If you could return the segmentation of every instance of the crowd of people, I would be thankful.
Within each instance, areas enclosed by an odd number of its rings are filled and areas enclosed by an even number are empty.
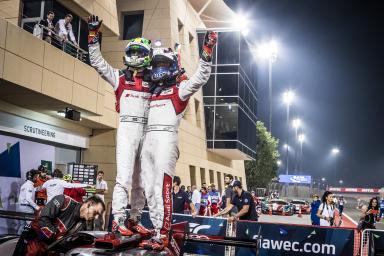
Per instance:
[[[191,214],[193,217],[197,215],[202,216],[215,216],[213,217],[224,216],[229,217],[230,222],[237,219],[252,220],[256,221],[258,217],[256,210],[256,206],[257,198],[254,193],[252,194],[244,190],[240,181],[234,180],[232,174],[227,174],[224,179],[225,183],[225,189],[221,196],[221,193],[216,188],[215,184],[211,184],[207,187],[206,183],[202,183],[202,187],[199,191],[196,186],[187,186],[187,190],[183,185],[180,186],[181,182],[180,177],[175,176],[173,180],[173,212],[183,214]]]
[[[51,175],[47,174],[48,170],[45,166],[41,165],[36,169],[32,169],[26,173],[26,182],[21,186],[19,196],[19,204],[18,211],[28,213],[39,213],[45,205],[47,205],[54,198],[59,195],[65,195],[77,202],[82,204],[87,193],[85,188],[94,189],[94,195],[100,198],[104,203],[104,194],[107,193],[108,189],[107,183],[103,179],[104,172],[102,170],[98,171],[96,182],[96,186],[88,184],[83,184],[73,180],[71,174],[63,174],[61,170],[55,169]],[[102,218],[99,227],[102,229],[103,222]]]
[[[343,196],[337,198],[333,193],[329,191],[325,191],[320,201],[318,194],[313,196],[313,201],[311,204],[311,219],[312,225],[327,226],[341,226],[342,221],[344,206],[348,203]],[[361,200],[358,200],[358,205],[357,209],[361,211],[360,217],[357,228],[360,230],[368,229],[375,229],[375,224],[383,218],[384,212],[384,198],[379,199],[379,197],[373,197],[369,200],[368,205],[364,205]],[[339,221],[337,224],[335,221],[336,214],[340,215],[339,216]]]

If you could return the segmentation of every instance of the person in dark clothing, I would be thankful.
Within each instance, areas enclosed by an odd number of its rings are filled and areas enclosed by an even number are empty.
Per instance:
[[[191,209],[191,213],[193,217],[196,216],[196,211],[194,205],[190,199],[189,200],[188,194],[184,191],[180,189],[180,185],[181,181],[180,177],[176,176],[173,179],[173,190],[172,194],[173,198],[172,203],[173,201],[173,213],[179,213],[183,214],[184,213],[185,205],[188,204]]]
[[[370,201],[368,207],[363,205],[362,209],[362,213],[358,228],[358,229],[362,230],[367,229],[376,229],[375,224],[379,214],[379,208],[378,201],[376,197],[373,197]]]
[[[45,255],[49,245],[67,235],[69,235],[81,230],[86,230],[86,221],[93,220],[97,216],[101,216],[105,209],[105,204],[99,197],[93,196],[89,198],[83,203],[79,203],[68,196],[62,195],[58,195],[48,202],[39,215],[31,224],[29,228],[25,228],[17,244],[13,256],[26,255],[30,256],[39,255]]]
[[[315,194],[313,197],[315,198],[311,204],[311,219],[312,225],[320,225],[320,219],[317,215],[317,212],[321,203],[321,202],[318,195]]]
[[[234,193],[233,190],[232,185],[231,185],[234,179],[232,175],[230,174],[226,174],[224,180],[224,181],[226,185],[224,195],[222,198],[222,209],[225,209],[230,203]],[[233,208],[229,213],[233,216],[236,212],[236,208]]]
[[[234,194],[233,195],[231,201],[224,210],[221,211],[214,216],[220,216],[230,212],[232,208],[236,207],[238,211],[235,215],[228,218],[228,221],[232,222],[238,220],[245,220],[256,221],[258,220],[258,216],[256,211],[254,202],[252,196],[249,192],[242,189],[242,185],[240,181],[234,180],[232,184]]]
[[[52,40],[52,30],[53,32],[55,28],[53,24],[54,14],[54,12],[53,11],[49,11],[46,16],[47,17],[45,20],[41,20],[39,23],[39,25],[41,25],[43,29],[43,40],[44,40],[51,44]]]

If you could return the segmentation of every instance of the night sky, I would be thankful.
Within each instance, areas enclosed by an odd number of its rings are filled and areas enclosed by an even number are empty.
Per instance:
[[[247,37],[250,43],[264,42],[274,37],[279,43],[279,57],[273,68],[273,113],[272,134],[284,144],[286,140],[286,109],[281,100],[281,94],[285,89],[290,88],[295,91],[297,99],[291,109],[291,117],[299,116],[304,122],[303,130],[307,139],[303,149],[303,167],[301,173],[311,175],[315,178],[325,177],[328,184],[336,184],[341,178],[344,182],[343,186],[360,187],[384,187],[384,99],[384,13],[384,9],[379,1],[349,1],[267,0],[225,0],[227,4],[239,13],[246,12],[252,20],[251,31]],[[268,71],[266,62],[260,61],[258,65],[259,118],[268,126],[268,84],[267,75]],[[331,156],[330,151],[333,146],[338,146],[342,152],[335,158]],[[290,137],[291,143],[294,138],[294,130],[291,129]],[[292,152],[290,162],[294,162],[294,156]],[[280,158],[285,162],[285,152]],[[294,165],[290,165],[291,173]]]

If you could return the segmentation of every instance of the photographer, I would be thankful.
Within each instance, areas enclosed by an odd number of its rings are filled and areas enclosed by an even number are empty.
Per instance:
[[[332,192],[328,191],[325,191],[322,197],[322,202],[320,205],[316,215],[320,218],[320,226],[334,226],[335,211],[335,207],[333,201],[333,196]]]
[[[360,230],[369,229],[375,229],[375,224],[378,217],[379,212],[378,201],[376,197],[373,197],[369,202],[368,208],[367,206],[363,206],[361,210],[362,210],[362,212],[358,226],[359,231]]]

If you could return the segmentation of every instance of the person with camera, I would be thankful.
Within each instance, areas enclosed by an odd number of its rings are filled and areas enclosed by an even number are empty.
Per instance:
[[[320,226],[334,226],[335,210],[334,202],[333,201],[333,193],[329,191],[325,191],[322,197],[322,203],[321,203],[317,212],[317,217],[321,218],[320,219]]]
[[[368,206],[364,205],[361,209],[362,213],[360,217],[360,220],[358,224],[358,230],[371,229],[376,229],[375,224],[378,219],[379,211],[378,201],[376,197],[374,197],[370,199],[369,204]]]

